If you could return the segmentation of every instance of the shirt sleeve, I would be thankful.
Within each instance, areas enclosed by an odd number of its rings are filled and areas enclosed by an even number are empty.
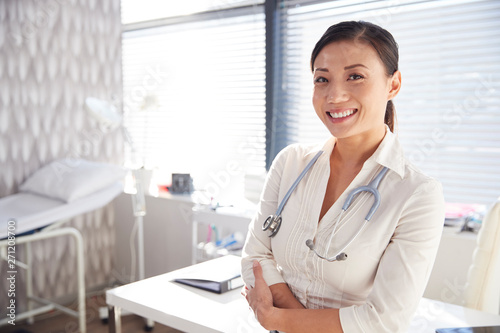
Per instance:
[[[284,282],[273,255],[271,244],[271,239],[266,232],[262,231],[262,225],[265,219],[270,215],[275,214],[278,206],[281,179],[288,155],[289,149],[286,148],[279,153],[273,162],[271,167],[267,175],[257,212],[249,226],[246,241],[242,251],[242,277],[246,285],[250,286],[254,286],[254,278],[252,264],[254,260],[258,260],[262,266],[264,279],[269,286],[278,283]]]
[[[406,332],[412,317],[422,296],[432,269],[441,237],[444,223],[444,202],[441,185],[437,181],[431,180],[420,185],[405,204],[400,220],[392,237],[379,263],[372,290],[364,304],[339,309],[342,328],[345,333],[371,332]]]

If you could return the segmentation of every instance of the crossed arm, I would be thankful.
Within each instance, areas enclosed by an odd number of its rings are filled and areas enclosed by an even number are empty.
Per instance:
[[[285,283],[279,283],[268,287],[263,277],[262,268],[256,259],[253,263],[253,270],[255,278],[255,286],[250,288],[246,287],[242,291],[260,324],[265,328],[269,330],[277,330],[284,331],[288,333],[301,332],[322,332],[343,333],[340,321],[338,309],[305,309],[301,303],[296,299],[288,287]]]

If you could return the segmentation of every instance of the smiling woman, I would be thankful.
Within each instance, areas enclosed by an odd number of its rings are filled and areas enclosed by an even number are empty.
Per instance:
[[[352,130],[363,131],[377,130],[380,134],[378,140],[384,135],[385,131],[384,121],[388,100],[392,99],[398,92],[400,87],[400,72],[395,72],[386,77],[384,65],[374,49],[369,44],[350,41],[340,41],[342,42],[329,44],[323,48],[314,61],[314,82],[313,105],[319,117],[335,137],[340,138],[346,135],[353,135]]]
[[[398,54],[397,45],[390,33],[378,26],[365,22],[348,21],[332,25],[316,44],[311,59],[314,86],[313,103],[316,113],[332,136],[320,145],[295,144],[281,150],[270,169],[257,214],[251,223],[243,252],[242,275],[246,284],[245,295],[258,320],[265,328],[289,333],[310,331],[325,332],[406,332],[412,316],[424,291],[436,254],[444,221],[444,200],[440,183],[419,171],[404,156],[398,140],[386,123],[393,124],[391,99],[397,95],[401,87],[401,77],[397,64]],[[287,205],[279,205],[282,221],[278,232],[269,233],[262,224],[266,216],[274,214],[287,189],[298,183],[294,179],[302,179],[291,195],[286,194]],[[310,161],[319,151],[323,152],[309,169]]]
[[[361,169],[363,162],[373,154],[385,135],[386,129],[385,125],[390,125],[389,130],[394,131],[394,108],[391,100],[398,94],[401,87],[401,74],[397,69],[398,50],[397,45],[391,35],[366,22],[347,22],[333,26],[327,30],[312,52],[311,63],[314,79],[313,104],[317,114],[329,131],[337,140],[336,154],[332,154],[331,173],[320,219],[338,198]],[[355,148],[350,142],[347,150],[343,150],[339,141],[346,142],[352,141],[354,136],[356,141],[355,146],[363,145],[364,149]],[[350,159],[347,172],[339,167]]]
[[[383,101],[385,105],[384,121],[394,133],[395,120],[394,107],[392,100],[399,91],[401,83],[401,75],[398,71],[399,52],[397,44],[392,36],[385,30],[381,31],[368,23],[358,25],[356,30],[344,29],[328,29],[312,51],[311,62],[311,70],[315,75],[315,88],[321,83],[326,83],[326,79],[315,73],[319,71],[329,73],[328,67],[322,68],[321,63],[338,66],[345,65],[343,75],[339,81],[351,83],[346,87],[357,88],[361,82],[364,86],[372,84],[387,89],[387,85],[391,84],[391,95],[389,101]],[[381,82],[373,82],[372,76],[378,75],[383,80],[382,72],[386,73],[388,81],[385,85]],[[326,48],[337,48],[337,58],[328,58],[329,52],[319,52]],[[331,46],[332,41],[344,41],[344,43]],[[313,103],[320,97],[315,93],[313,97]],[[383,93],[381,95],[374,91],[375,98],[381,96],[385,97]],[[345,43],[353,43],[355,47],[351,48]],[[338,113],[333,113],[332,118],[338,118]],[[320,64],[315,65],[317,59]],[[378,57],[374,57],[375,51]],[[324,84],[320,87],[325,88]],[[352,114],[355,112],[346,112]]]

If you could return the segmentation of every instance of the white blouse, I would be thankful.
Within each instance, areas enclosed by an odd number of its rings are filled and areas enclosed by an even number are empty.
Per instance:
[[[268,174],[257,213],[249,227],[249,231],[243,251],[242,276],[247,285],[254,285],[252,262],[255,258],[260,261],[268,285],[285,282],[299,301],[308,309],[329,308],[339,308],[342,327],[345,333],[358,332],[405,332],[426,286],[435,258],[444,222],[444,202],[440,183],[424,175],[405,159],[397,137],[387,129],[386,135],[376,151],[364,164],[362,169],[349,186],[318,223],[320,213],[330,172],[329,159],[335,144],[335,138],[329,139],[324,146],[292,145],[286,148],[276,157]],[[349,256],[346,261],[328,262],[319,258],[306,245],[306,240],[313,239],[317,252],[330,258],[338,253],[362,226],[366,215],[373,203],[373,196],[365,191],[358,195],[337,225],[331,244],[327,244],[339,214],[348,194],[355,188],[368,184],[385,165],[389,170],[379,185],[381,204],[362,232],[344,251]],[[262,224],[268,215],[275,214],[277,207],[302,170],[320,149],[324,152],[298,185],[286,204],[282,214],[282,224],[276,236],[272,239],[262,229]]]

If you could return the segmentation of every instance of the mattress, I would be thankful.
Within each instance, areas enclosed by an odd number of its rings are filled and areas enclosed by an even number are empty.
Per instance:
[[[123,184],[119,182],[92,194],[70,202],[69,203],[59,200],[26,192],[20,192],[6,197],[0,198],[0,240],[7,238],[8,231],[13,232],[18,236],[22,234],[40,229],[58,221],[71,218],[87,212],[89,212],[104,206],[113,200],[119,193],[123,192]]]

